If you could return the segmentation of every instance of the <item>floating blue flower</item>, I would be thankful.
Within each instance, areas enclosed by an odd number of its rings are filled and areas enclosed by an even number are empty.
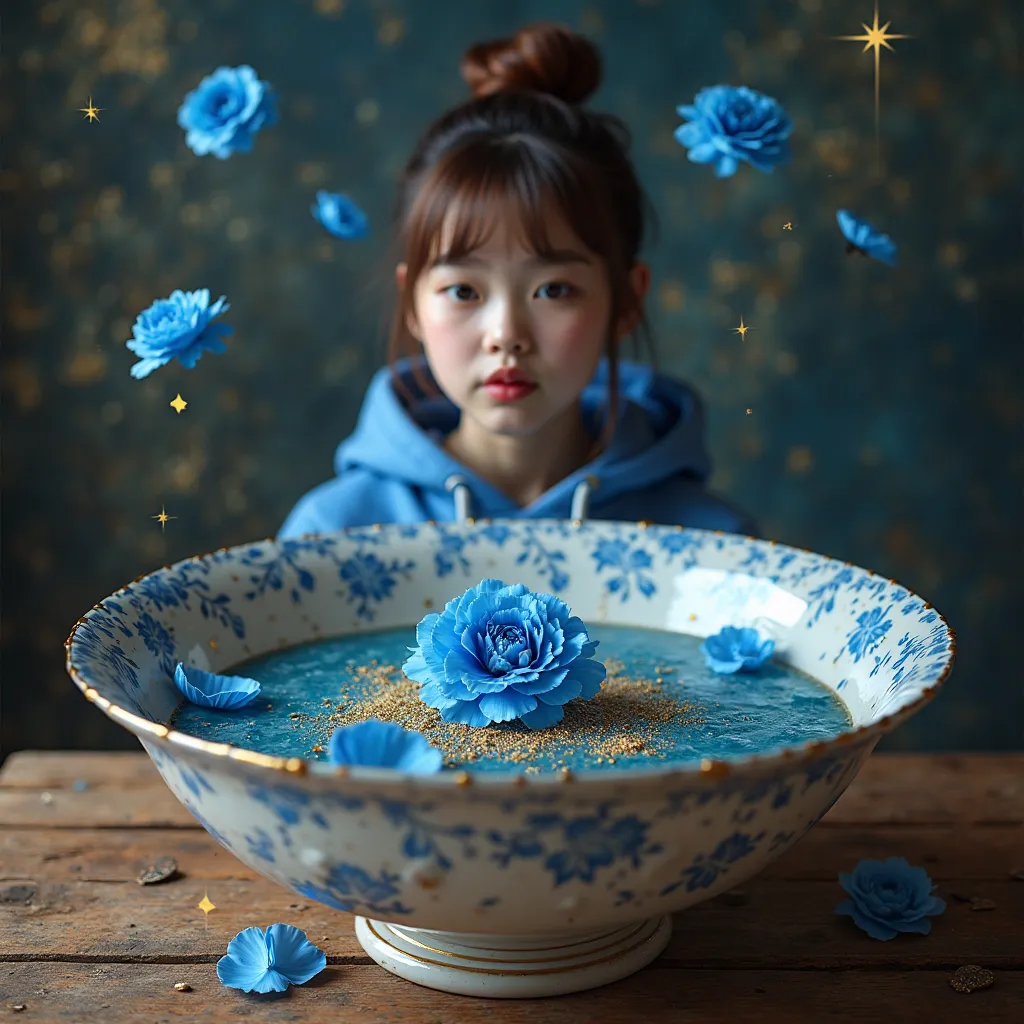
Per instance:
[[[124,344],[141,359],[129,369],[133,378],[142,379],[154,370],[177,358],[182,365],[189,369],[193,368],[205,350],[217,354],[223,353],[227,347],[223,340],[234,332],[230,325],[210,322],[230,307],[223,295],[211,307],[209,289],[201,289],[190,292],[174,291],[169,298],[157,300],[138,316],[133,327],[133,338]]]
[[[336,729],[329,740],[328,760],[334,764],[388,767],[416,774],[430,774],[441,769],[443,760],[441,752],[432,746],[420,733],[406,730],[396,724],[372,719]]]
[[[305,933],[291,925],[276,923],[263,930],[258,927],[249,927],[241,931],[229,942],[226,955],[217,962],[217,976],[225,986],[258,993],[283,992],[291,985],[302,985],[322,971],[326,965],[326,955],[308,940]]]
[[[841,231],[847,242],[847,254],[857,252],[865,256],[879,260],[891,266],[896,265],[896,246],[889,237],[876,231],[869,223],[846,210],[837,210],[836,217]]]
[[[368,232],[368,219],[360,207],[346,195],[319,190],[316,195],[317,202],[310,207],[314,218],[335,237],[346,239],[357,239],[365,237]]]
[[[851,873],[840,873],[839,881],[850,897],[836,907],[835,913],[852,917],[857,926],[874,939],[887,941],[901,932],[927,934],[931,931],[930,917],[943,913],[947,905],[943,900],[932,895],[935,886],[923,868],[911,866],[903,857],[890,857],[883,861],[872,859],[861,860]]]
[[[676,141],[688,149],[688,159],[698,164],[713,163],[717,178],[731,177],[736,171],[741,160],[764,172],[771,172],[776,165],[788,160],[790,155],[788,140],[792,130],[792,122],[780,104],[774,99],[745,86],[736,87],[720,85],[699,90],[693,104],[677,107],[677,114],[689,121],[675,130]]]
[[[268,83],[261,81],[252,67],[243,65],[235,68],[222,66],[201,81],[195,90],[187,94],[178,112],[178,125],[186,131],[186,145],[197,155],[212,154],[221,159],[226,159],[234,152],[252,151],[255,133],[277,122],[276,101]]]
[[[718,633],[706,638],[701,646],[707,666],[719,674],[732,674],[738,671],[752,671],[760,667],[774,653],[775,641],[769,638],[762,640],[757,630],[749,627],[738,628],[733,626],[726,626]]]
[[[478,727],[518,718],[530,728],[545,728],[562,720],[564,703],[577,697],[588,699],[597,694],[606,676],[605,666],[592,658],[599,642],[590,640],[584,623],[556,596],[530,592],[524,584],[507,585],[497,579],[487,579],[448,602],[442,612],[427,614],[415,629],[418,646],[402,667],[407,677],[421,683],[421,699],[430,706],[439,709],[443,720]]]
[[[253,679],[244,677],[219,675],[192,666],[187,668],[180,661],[175,669],[174,680],[179,690],[190,702],[199,706],[227,710],[232,710],[244,707],[256,699],[261,689],[260,683]]]

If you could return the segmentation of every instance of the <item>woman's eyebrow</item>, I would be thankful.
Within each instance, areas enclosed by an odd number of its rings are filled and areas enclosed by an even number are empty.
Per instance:
[[[571,249],[549,251],[535,255],[525,262],[529,266],[540,266],[574,264],[590,264],[591,260],[583,254]],[[430,263],[430,269],[447,268],[456,268],[474,266],[485,266],[489,262],[481,258],[468,254],[456,257],[443,254]]]

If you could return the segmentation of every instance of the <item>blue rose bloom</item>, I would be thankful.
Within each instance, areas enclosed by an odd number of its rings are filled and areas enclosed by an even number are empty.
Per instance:
[[[598,693],[606,675],[605,666],[592,658],[599,642],[590,640],[584,623],[556,596],[533,593],[523,584],[507,585],[497,579],[487,579],[446,604],[443,612],[425,615],[416,628],[418,646],[402,667],[407,677],[422,684],[421,697],[427,705],[439,709],[443,720],[477,727],[518,719],[533,730],[553,725],[563,718],[563,705],[574,698],[590,699]]]
[[[227,347],[222,338],[231,336],[233,329],[230,325],[211,322],[230,307],[223,295],[211,306],[209,289],[201,289],[192,292],[174,291],[169,298],[157,300],[137,317],[132,330],[133,338],[125,343],[126,347],[142,358],[130,368],[131,376],[139,380],[176,357],[185,368],[193,368],[205,350],[217,354],[223,353]]]
[[[255,926],[242,930],[229,942],[226,955],[217,962],[217,976],[225,986],[241,989],[245,992],[284,992],[290,985],[302,985],[326,967],[326,955],[308,940],[304,932],[290,925],[278,923],[270,925],[265,931]]]
[[[674,135],[678,142],[688,150],[688,159],[698,164],[713,163],[716,177],[731,177],[742,160],[763,172],[771,172],[776,165],[788,160],[790,155],[788,139],[792,130],[792,121],[777,101],[746,86],[735,87],[720,85],[702,89],[697,95],[693,104],[677,107],[677,113],[689,122],[676,129]]]
[[[327,230],[336,237],[344,239],[360,239],[368,234],[368,219],[360,207],[344,194],[318,190],[316,196],[317,202],[310,207],[314,218]]]
[[[864,256],[876,259],[894,267],[896,263],[896,246],[888,236],[877,231],[866,221],[845,210],[838,210],[836,214],[838,224],[843,235],[847,242],[847,255],[857,252]]]
[[[738,671],[753,671],[760,667],[774,653],[775,641],[770,638],[762,640],[758,632],[755,628],[727,626],[718,633],[706,638],[701,646],[707,666],[719,674],[732,674]]]
[[[903,857],[890,857],[883,861],[872,859],[861,860],[851,873],[840,873],[839,881],[850,897],[836,907],[835,914],[851,916],[856,924],[875,940],[888,941],[900,933],[929,934],[932,925],[928,917],[940,914],[946,909],[945,901],[932,895],[935,886],[923,868],[911,866]]]
[[[188,93],[178,111],[178,125],[186,131],[186,145],[197,155],[212,154],[221,159],[227,159],[234,152],[252,151],[255,133],[277,122],[276,99],[268,84],[260,79],[252,67],[243,65],[236,68],[221,67],[202,80],[195,90]]]
[[[432,746],[422,734],[404,729],[396,724],[372,719],[336,729],[329,740],[328,759],[332,764],[387,767],[418,774],[430,774],[440,770],[443,762],[442,753]]]

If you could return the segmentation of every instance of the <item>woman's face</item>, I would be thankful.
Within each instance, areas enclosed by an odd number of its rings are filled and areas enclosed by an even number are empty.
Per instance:
[[[500,223],[480,247],[455,264],[439,260],[427,266],[414,285],[414,315],[407,326],[422,345],[434,378],[449,399],[486,431],[514,437],[536,434],[571,407],[593,375],[607,347],[611,304],[608,276],[603,260],[584,246],[561,217],[552,217],[545,223],[554,255],[544,261],[526,247],[520,233]],[[522,386],[501,386],[487,381],[498,371],[514,372],[524,380]],[[638,278],[640,298],[646,289],[647,267],[639,265],[632,271]],[[633,327],[636,315],[615,332],[615,341]],[[399,288],[404,286],[405,265],[398,266]],[[443,237],[440,253],[448,248]]]

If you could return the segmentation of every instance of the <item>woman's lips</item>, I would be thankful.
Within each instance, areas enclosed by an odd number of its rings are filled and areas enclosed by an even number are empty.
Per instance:
[[[505,382],[496,381],[496,382],[484,384],[485,389],[494,400],[501,402],[514,402],[523,399],[535,390],[537,385],[527,381]]]

